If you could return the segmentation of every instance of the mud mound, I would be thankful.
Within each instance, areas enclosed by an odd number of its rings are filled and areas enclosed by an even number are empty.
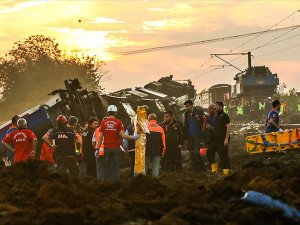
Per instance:
[[[257,156],[253,157],[245,156],[235,157],[232,164],[236,171],[231,175],[224,178],[222,174],[212,175],[203,173],[197,174],[187,171],[180,173],[164,173],[157,179],[145,176],[140,176],[114,184],[102,184],[94,180],[70,178],[66,175],[51,174],[41,162],[33,161],[16,165],[10,168],[0,166],[0,216],[1,224],[51,224],[70,224],[75,225],[79,224],[152,225],[220,224],[237,225],[275,224],[279,225],[288,224],[297,224],[296,222],[283,219],[282,212],[244,203],[241,198],[246,190],[256,190],[271,196],[292,206],[300,208],[300,164],[295,160],[299,155],[293,156],[285,154],[274,158]]]
[[[145,176],[138,176],[134,178],[123,184],[119,193],[119,197],[126,200],[139,200],[141,199],[146,200],[150,200],[158,197],[163,198],[167,192],[167,189],[165,185],[161,184],[159,180],[151,177]]]

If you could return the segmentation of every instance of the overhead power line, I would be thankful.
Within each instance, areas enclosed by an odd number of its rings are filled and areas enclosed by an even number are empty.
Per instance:
[[[148,48],[136,50],[127,51],[115,53],[116,54],[122,55],[126,55],[139,54],[149,52],[164,50],[178,48],[186,47],[196,45],[211,43],[229,40],[247,37],[255,35],[270,33],[284,31],[284,30],[295,29],[300,27],[300,25],[295,25],[293,26],[292,26],[280,28],[270,30],[266,30],[257,32],[243,34],[218,38],[205,40],[192,42],[183,43],[179,44],[162,46],[150,48]]]
[[[269,27],[265,32],[263,32],[260,34],[243,43],[232,49],[229,51],[232,52],[234,50],[247,44],[259,37],[268,31],[269,31],[273,28],[277,26],[281,23],[289,18],[298,12],[300,12],[300,10],[296,10],[296,11],[284,18],[278,22]]]
[[[272,43],[276,43],[274,41],[283,36],[287,34],[288,33],[292,32],[293,30],[298,29],[296,28],[294,29],[292,29],[288,31],[283,34],[280,34],[282,35],[276,37],[269,41],[268,41],[261,45],[256,47],[256,48],[251,49],[250,51],[254,51],[258,49],[272,44]]]
[[[227,52],[232,53],[232,51],[245,45],[251,42],[265,33],[267,33],[267,31],[269,31],[273,28],[278,26],[278,25],[292,16],[298,12],[300,12],[300,10],[297,10],[286,17],[284,18],[272,25],[264,32],[258,34],[252,38],[241,44],[240,44]],[[265,43],[265,45],[263,47],[274,44],[285,40],[281,40],[281,41],[276,42],[270,41],[273,43]],[[242,56],[240,56],[236,58],[231,60],[230,62],[235,61],[233,60],[238,59]],[[291,32],[293,30],[289,30],[287,33]],[[277,39],[283,35],[280,36],[276,38]],[[284,36],[286,34],[285,32]],[[290,38],[285,39],[286,40]],[[203,69],[203,68],[204,67],[200,68]],[[211,71],[212,73],[212,70]]]
[[[286,51],[291,49],[295,49],[295,48],[300,46],[300,43],[297,44],[290,47],[275,51],[271,52],[261,55],[256,56],[256,58],[264,56],[272,55],[277,53]]]

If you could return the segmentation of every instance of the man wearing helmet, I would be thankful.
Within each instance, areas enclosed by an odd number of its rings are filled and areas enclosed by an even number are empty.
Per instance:
[[[26,161],[30,158],[34,158],[36,152],[37,144],[37,139],[35,135],[31,130],[27,129],[27,122],[24,118],[20,118],[17,122],[17,125],[18,129],[14,131],[4,138],[2,142],[7,148],[13,152],[15,152],[14,161],[15,162]],[[14,148],[10,145],[9,146],[9,142],[13,144]]]
[[[102,121],[99,130],[99,135],[98,146],[100,146],[104,138],[104,182],[115,182],[120,180],[120,174],[121,152],[120,146],[121,142],[121,138],[126,139],[138,139],[139,137],[137,134],[133,135],[129,135],[125,134],[123,125],[122,120],[116,119],[117,111],[117,107],[114,105],[110,105],[107,110],[108,117]],[[96,149],[96,155],[98,150]]]
[[[56,119],[57,124],[56,128],[52,129],[49,135],[43,137],[43,140],[50,146],[55,149],[54,153],[57,165],[57,171],[61,173],[66,173],[68,170],[71,176],[78,176],[79,170],[76,158],[75,143],[78,142],[76,135],[73,129],[67,126],[67,118],[63,115],[59,115]]]

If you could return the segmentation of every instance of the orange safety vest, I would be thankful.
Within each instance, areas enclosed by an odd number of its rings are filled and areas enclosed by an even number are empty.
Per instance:
[[[165,138],[165,134],[163,128],[156,123],[158,122],[154,120],[150,120],[149,122],[148,120],[148,130],[150,131],[157,132],[161,133],[162,136],[160,137],[162,138],[163,150],[162,155],[164,155],[166,147]]]
[[[286,103],[285,102],[281,102],[281,106],[283,107],[283,112],[287,111],[286,110]]]
[[[55,164],[55,162],[53,156],[54,151],[53,148],[51,148],[48,144],[44,143],[43,142],[40,158],[40,160],[44,161],[48,161],[51,165]]]
[[[96,143],[95,148],[98,149],[99,147],[99,156],[103,156],[104,154],[104,137],[102,143],[100,147],[100,149],[98,143],[100,132],[100,128],[97,128],[94,133]]]

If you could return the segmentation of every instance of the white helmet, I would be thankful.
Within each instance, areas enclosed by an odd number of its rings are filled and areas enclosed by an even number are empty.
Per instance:
[[[116,106],[114,105],[110,105],[109,107],[108,105],[107,112],[117,112],[118,111]]]

